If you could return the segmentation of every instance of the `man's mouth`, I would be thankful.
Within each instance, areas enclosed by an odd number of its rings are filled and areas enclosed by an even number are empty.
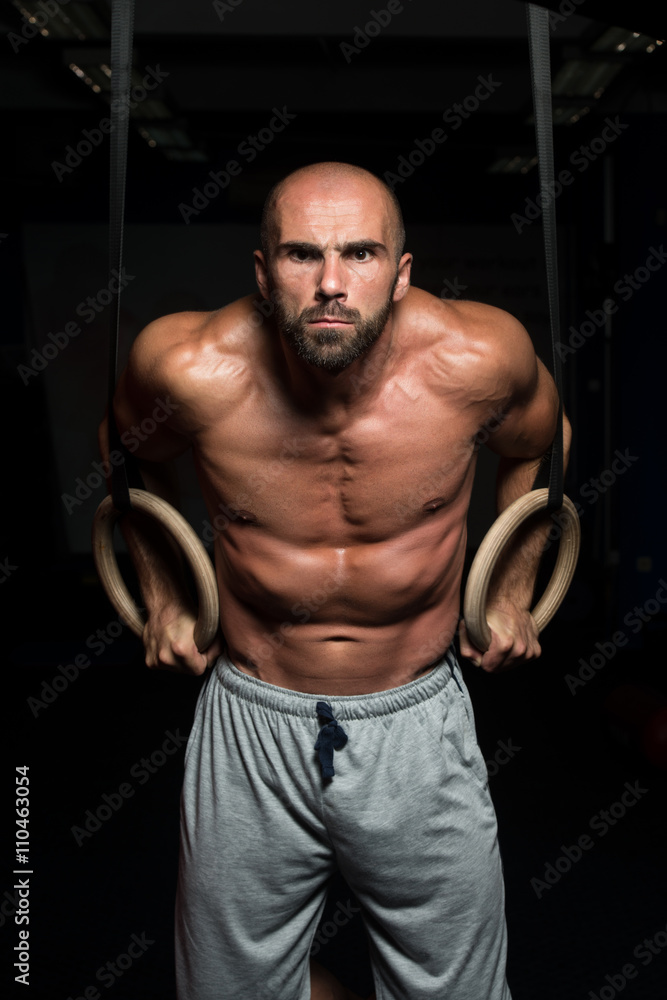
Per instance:
[[[346,320],[335,317],[324,317],[309,321],[309,325],[322,326],[352,325],[351,321]]]

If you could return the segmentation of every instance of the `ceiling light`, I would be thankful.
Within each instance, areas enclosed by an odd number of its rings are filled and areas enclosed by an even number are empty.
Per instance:
[[[41,29],[41,34],[46,37],[61,39],[75,39],[79,41],[109,38],[109,28],[92,3],[71,2],[65,7],[57,2],[53,4],[53,11],[38,0],[12,0],[14,6],[28,22],[33,24],[43,22],[45,15],[48,19]]]
[[[523,154],[516,154],[512,156],[504,156],[500,157],[492,164],[487,169],[487,173],[494,174],[526,174],[537,164],[538,160],[534,154],[527,155]]]
[[[567,97],[580,96],[586,96],[593,97],[600,88],[605,89],[623,68],[623,62],[617,61],[577,59],[567,61],[559,70],[554,78],[552,90],[554,95]]]
[[[654,44],[656,40],[649,36],[638,32],[631,32],[624,28],[616,27],[609,27],[592,46],[592,52],[622,52],[629,53],[646,51],[648,45]]]

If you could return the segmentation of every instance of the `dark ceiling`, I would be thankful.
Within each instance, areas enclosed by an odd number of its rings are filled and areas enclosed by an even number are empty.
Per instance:
[[[492,218],[499,204],[514,203],[527,179],[511,172],[489,173],[494,164],[534,154],[525,6],[518,0],[487,0],[434,4],[394,0],[370,6],[365,0],[276,4],[266,0],[197,0],[189,2],[138,0],[135,17],[134,66],[139,80],[153,68],[164,80],[133,114],[129,159],[128,221],[179,222],[178,207],[215,171],[237,156],[240,144],[269,125],[277,107],[295,116],[289,127],[246,164],[206,222],[255,220],[268,184],[292,167],[318,159],[352,160],[382,174],[393,172],[418,141],[425,142],[448,110],[473,95],[480,79],[489,81],[491,92],[449,135],[420,172],[421,182],[397,189],[409,220]],[[58,4],[52,0],[30,5],[47,36],[25,20],[26,3],[3,2],[0,26],[6,37],[0,57],[0,100],[10,147],[3,166],[3,182],[11,219],[103,221],[107,212],[108,141],[105,136],[73,170],[59,170],[70,148],[74,148],[108,116],[101,66],[108,61],[109,4],[101,0]],[[556,112],[565,115],[555,134],[557,163],[598,133],[607,117],[621,116],[655,120],[667,110],[666,46],[656,45],[663,17],[653,3],[551,2],[553,80],[567,66],[603,63],[619,70],[596,97],[577,84],[554,98]],[[65,36],[60,14],[87,26],[83,39]],[[635,46],[613,41],[632,32],[641,37]],[[375,12],[383,27],[364,32]],[[95,93],[94,69],[103,84]],[[609,27],[624,29],[612,38]]]

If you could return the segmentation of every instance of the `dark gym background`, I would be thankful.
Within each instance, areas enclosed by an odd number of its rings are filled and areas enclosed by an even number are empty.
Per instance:
[[[574,178],[557,198],[563,325],[565,400],[576,434],[566,491],[581,506],[582,552],[573,587],[555,621],[545,630],[541,662],[498,677],[466,669],[497,812],[505,869],[510,947],[509,977],[514,1000],[656,1000],[667,994],[667,870],[664,839],[667,689],[664,668],[667,555],[663,522],[665,191],[665,18],[652,4],[562,0],[551,7],[556,167]],[[96,425],[106,402],[107,286],[108,151],[108,2],[0,4],[4,212],[0,225],[4,515],[0,524],[0,593],[5,613],[4,686],[11,739],[1,793],[8,837],[0,868],[0,937],[3,943],[2,990],[14,987],[13,768],[28,764],[31,784],[30,983],[22,995],[51,1000],[109,995],[112,1000],[173,999],[172,915],[178,850],[178,801],[183,752],[200,681],[146,671],[138,641],[120,626],[95,576],[89,545],[90,522],[104,490],[94,476]],[[396,184],[415,261],[414,283],[440,296],[473,298],[509,309],[526,324],[546,360],[546,298],[539,218],[528,218],[538,189],[524,4],[514,0],[431,4],[423,0],[273,4],[266,0],[138,0],[135,24],[135,83],[162,81],[139,101],[131,119],[126,215],[128,284],[123,294],[123,354],[146,321],[175,310],[215,308],[253,289],[252,255],[263,197],[273,181],[303,163],[332,159],[356,162],[382,175],[408,161],[418,165]],[[334,882],[316,956],[359,992],[371,988],[358,916],[346,923],[354,902],[345,884]],[[472,550],[491,521],[493,466],[482,464],[469,528]],[[296,116],[250,157],[248,139],[268,127],[276,108]],[[465,118],[442,114],[473,95],[481,77],[490,92]],[[201,534],[206,521],[183,467],[186,511]],[[192,200],[234,158],[243,169],[224,186]],[[437,127],[448,137],[420,162],[415,152]],[[61,334],[75,320],[82,331],[69,339]],[[91,296],[101,311],[76,311]],[[617,307],[605,321],[605,300]]]

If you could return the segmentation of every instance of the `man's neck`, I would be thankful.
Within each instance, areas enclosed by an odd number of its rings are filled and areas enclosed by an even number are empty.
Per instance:
[[[285,363],[286,377],[290,394],[297,404],[321,413],[334,413],[340,410],[349,411],[364,404],[367,398],[375,392],[383,382],[395,352],[395,321],[393,315],[388,321],[381,335],[367,350],[344,369],[335,371],[313,365],[303,360],[286,341],[283,335],[279,333],[279,340]]]

